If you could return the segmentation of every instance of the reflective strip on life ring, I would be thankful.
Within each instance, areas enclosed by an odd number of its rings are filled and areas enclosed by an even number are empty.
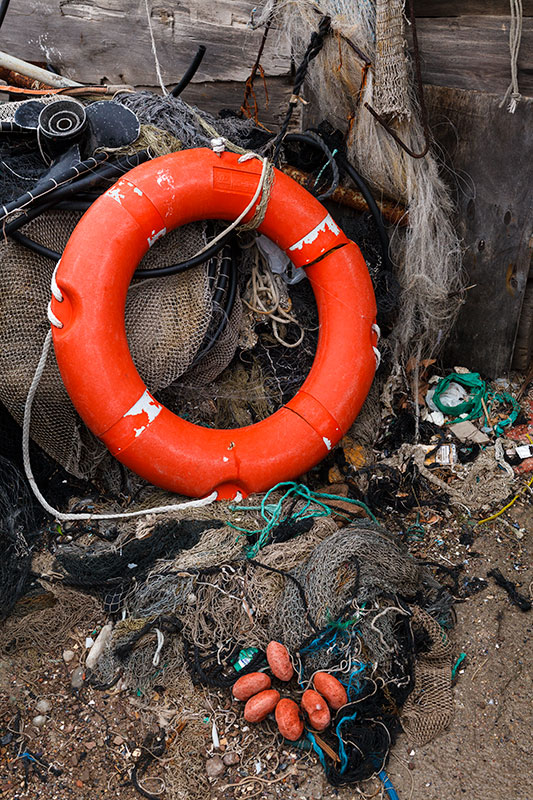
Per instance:
[[[358,247],[348,240],[319,201],[282,172],[276,170],[267,209],[259,230],[284,249],[296,267],[305,267],[317,302],[320,326],[317,353],[309,375],[293,399],[267,419],[251,426],[229,430],[215,430],[194,425],[173,414],[153,398],[134,367],[126,339],[124,314],[127,290],[137,265],[152,244],[169,230],[194,221],[212,219],[235,220],[244,210],[255,193],[262,167],[257,159],[239,163],[237,155],[227,152],[219,156],[206,149],[192,149],[157,158],[130,171],[89,208],[71,235],[55,275],[57,286],[49,306],[63,327],[52,327],[57,361],[66,390],[84,422],[119,461],[156,486],[187,496],[203,496],[217,489],[219,499],[266,490],[281,481],[299,476],[320,461],[351,426],[371,386],[376,366],[375,298],[366,265]]]

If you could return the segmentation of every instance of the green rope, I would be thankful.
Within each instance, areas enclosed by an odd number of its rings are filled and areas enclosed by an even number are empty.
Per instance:
[[[247,536],[259,534],[257,542],[244,549],[248,558],[254,557],[269,541],[271,532],[282,522],[289,520],[300,520],[313,517],[329,517],[333,512],[324,500],[340,500],[354,505],[363,509],[373,522],[378,523],[377,519],[367,506],[363,502],[350,498],[331,494],[314,492],[304,485],[293,482],[281,482],[268,491],[263,498],[259,506],[233,506],[231,510],[246,511],[259,511],[265,523],[262,529],[252,529],[240,527],[230,522],[226,523],[231,527]],[[291,514],[288,518],[282,519],[282,512],[283,504],[291,496],[303,500],[303,507]],[[269,503],[270,495],[280,489],[284,489],[284,493],[276,503]]]
[[[420,513],[417,513],[416,517],[416,521],[412,524],[405,530],[405,534],[409,540],[413,540],[418,541],[423,540],[426,532],[424,526],[420,522]]]
[[[489,414],[495,404],[510,404],[512,409],[507,418],[498,422],[493,429],[497,436],[501,436],[506,428],[512,426],[520,413],[520,406],[511,394],[504,392],[495,392],[490,389],[478,373],[461,374],[457,373],[452,373],[440,381],[435,388],[432,400],[436,407],[444,414],[453,418],[460,417],[466,420],[478,419],[484,415],[483,402],[486,406]],[[439,399],[451,383],[455,383],[469,390],[468,396],[461,402],[454,406],[447,406]]]
[[[466,657],[466,653],[462,652],[459,656],[453,668],[452,667],[451,680],[453,681],[455,678],[457,671],[459,667]]]

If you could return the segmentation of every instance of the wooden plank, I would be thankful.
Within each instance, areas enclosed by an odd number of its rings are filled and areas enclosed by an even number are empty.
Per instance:
[[[414,0],[415,13],[417,17],[448,17],[470,15],[510,15],[510,5],[509,0]],[[523,0],[523,16],[533,16],[533,0]]]
[[[464,263],[468,285],[476,284],[467,294],[445,354],[447,365],[461,364],[492,378],[504,374],[510,367],[528,275],[531,255],[530,243],[533,230],[533,195],[529,165],[533,146],[533,99],[523,100],[514,116],[499,107],[500,96],[436,87],[425,87],[433,133],[450,160],[456,175],[458,232],[465,244]]]
[[[424,82],[434,85],[477,90],[496,94],[505,92],[510,81],[509,16],[462,16],[455,18],[423,18],[417,20],[417,27]],[[522,40],[519,59],[519,86],[523,94],[533,96],[533,16],[523,19]]]
[[[29,61],[48,61],[73,80],[92,83],[106,82],[157,86],[157,81],[144,0],[26,0],[11,4],[2,27],[2,49]],[[209,3],[204,0],[190,0],[185,4],[164,0],[148,0],[151,11],[151,20],[163,77],[166,84],[173,85],[179,80],[193,57],[199,44],[206,44],[208,50],[195,80],[199,82],[222,80],[246,80],[253,66],[263,31],[252,31],[248,24],[254,4],[253,0],[218,0]],[[288,73],[290,62],[288,51],[278,52],[272,36],[265,49],[262,62],[267,75],[281,75]]]

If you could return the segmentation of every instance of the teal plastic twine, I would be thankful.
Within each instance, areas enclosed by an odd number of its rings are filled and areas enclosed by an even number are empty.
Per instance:
[[[279,524],[287,519],[300,520],[312,517],[329,517],[333,512],[325,500],[340,500],[363,509],[373,522],[378,523],[377,519],[365,503],[354,499],[333,494],[319,493],[310,490],[306,485],[293,482],[281,482],[268,491],[263,498],[259,506],[233,506],[231,510],[244,511],[259,511],[265,522],[264,528],[258,530],[240,527],[230,522],[227,525],[249,536],[259,534],[257,542],[246,547],[245,551],[248,558],[253,558],[268,543],[271,533]],[[288,518],[282,519],[283,502],[292,496],[303,500],[303,507],[297,511],[293,512]],[[282,497],[275,503],[269,503],[270,495],[280,489],[285,489]],[[340,517],[344,516],[335,511]]]
[[[498,422],[493,428],[496,435],[501,436],[506,429],[514,424],[520,412],[520,406],[511,394],[504,392],[495,392],[490,389],[478,373],[461,374],[457,373],[452,373],[437,383],[432,399],[436,407],[445,415],[455,418],[460,417],[466,420],[478,419],[484,415],[483,402],[485,402],[489,415],[495,403],[511,405],[512,409],[507,418]],[[456,383],[470,391],[466,399],[454,406],[447,406],[439,399],[451,383]]]
[[[357,716],[357,711],[352,715],[343,717],[337,725],[335,732],[339,742],[339,747],[338,752],[340,760],[340,774],[344,773],[348,764],[348,758],[346,753],[343,739],[340,731],[342,727],[346,722],[355,720]]]
[[[466,653],[462,651],[452,669],[451,676],[451,680],[453,681],[455,679],[457,671],[460,666],[465,659],[466,657]]]
[[[426,532],[424,526],[420,522],[420,513],[417,512],[416,521],[405,530],[405,534],[409,540],[419,541],[424,539]]]

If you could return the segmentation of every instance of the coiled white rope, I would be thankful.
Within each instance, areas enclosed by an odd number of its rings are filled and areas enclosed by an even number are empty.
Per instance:
[[[281,295],[274,276],[266,259],[257,247],[255,253],[255,263],[252,269],[252,275],[247,285],[242,299],[245,305],[253,312],[271,323],[273,335],[280,344],[288,348],[298,347],[304,339],[305,331],[295,316],[290,313],[290,299],[288,308],[283,308]],[[293,343],[289,342],[282,337],[279,326],[289,324],[291,322],[299,328],[299,338]]]

